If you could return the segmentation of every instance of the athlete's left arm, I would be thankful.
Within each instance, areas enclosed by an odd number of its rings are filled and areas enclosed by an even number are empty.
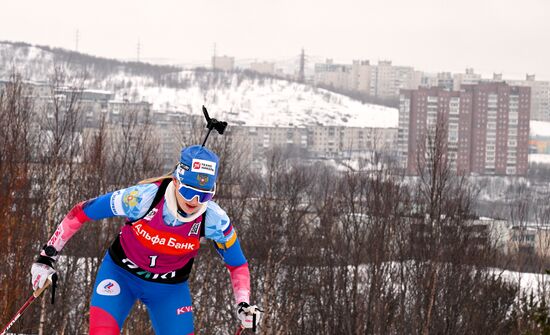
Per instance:
[[[210,201],[206,212],[205,227],[205,237],[214,241],[215,249],[223,259],[229,271],[236,303],[244,302],[249,303],[250,287],[250,275],[247,261],[242,251],[237,234],[227,215],[224,210],[219,207],[215,202]]]

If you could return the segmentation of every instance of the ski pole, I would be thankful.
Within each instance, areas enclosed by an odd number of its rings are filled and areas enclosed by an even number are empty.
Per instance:
[[[40,296],[46,289],[46,288],[52,284],[52,280],[48,279],[45,283],[43,287],[33,292],[31,296],[23,305],[17,312],[15,315],[7,325],[2,331],[0,335],[5,335],[9,329],[19,318],[31,304],[34,300]]]
[[[207,122],[207,126],[205,127],[209,130],[208,131],[203,141],[202,146],[204,147],[207,140],[211,131],[215,129],[220,135],[223,134],[227,126],[227,122],[216,120],[218,119],[210,118],[210,117],[207,110],[205,106],[203,105],[202,107],[203,113]]]
[[[235,334],[236,335],[240,335],[243,331],[245,329],[243,325],[239,325],[239,326]]]

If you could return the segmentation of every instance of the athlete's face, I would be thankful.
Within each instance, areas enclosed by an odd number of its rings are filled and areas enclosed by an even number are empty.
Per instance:
[[[176,187],[175,188],[175,193],[178,205],[186,214],[190,215],[196,212],[200,209],[200,204],[197,197],[195,197],[190,201],[186,200],[178,191],[180,185],[178,180],[174,179],[173,180],[174,182]]]

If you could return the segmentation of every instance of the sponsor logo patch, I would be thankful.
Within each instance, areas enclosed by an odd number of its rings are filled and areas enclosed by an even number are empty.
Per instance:
[[[208,183],[209,178],[208,177],[207,175],[202,174],[198,174],[197,177],[197,179],[200,185],[203,186]]]
[[[178,174],[179,178],[182,178],[185,173],[190,170],[190,167],[181,163],[179,164],[178,164],[176,173]]]
[[[216,163],[211,161],[204,160],[198,159],[194,159],[193,158],[191,171],[193,172],[209,174],[214,176],[215,175],[216,167]]]
[[[50,245],[55,245],[58,240],[62,240],[61,236],[62,236],[64,232],[63,225],[59,225],[57,229],[54,233],[50,240],[49,240],[47,244]]]
[[[98,286],[96,290],[96,291],[99,295],[110,296],[115,296],[120,294],[120,287],[118,283],[115,280],[111,279],[106,279],[102,281],[101,281]]]
[[[176,310],[176,314],[179,315],[184,314],[190,312],[192,312],[192,306],[183,306],[185,307],[181,307]]]
[[[122,262],[132,273],[150,280],[160,281],[172,279],[176,277],[176,271],[173,271],[162,274],[153,273],[146,271],[142,269],[136,264],[128,258],[123,258]]]
[[[148,249],[161,253],[172,255],[181,255],[198,250],[200,246],[198,237],[187,237],[165,231],[159,230],[142,223],[142,221],[132,225],[132,231],[139,242]]]
[[[153,208],[143,219],[143,220],[150,221],[155,215],[158,211],[158,209],[157,208]]]
[[[192,228],[191,228],[189,233],[188,236],[192,235],[196,235],[199,234],[200,230],[200,228],[201,222],[197,222],[193,224]]]
[[[128,193],[125,193],[123,200],[125,204],[131,207],[135,207],[140,201],[139,192],[138,190],[134,190]]]

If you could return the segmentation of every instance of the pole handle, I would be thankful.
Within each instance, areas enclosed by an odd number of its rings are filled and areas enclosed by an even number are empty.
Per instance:
[[[34,297],[37,298],[52,284],[52,281],[50,277],[46,280],[46,281],[44,285],[40,288],[34,291],[33,294]]]
[[[256,333],[257,327],[256,323],[257,323],[256,317],[256,313],[254,313],[253,316],[253,325],[252,329],[253,333]]]

